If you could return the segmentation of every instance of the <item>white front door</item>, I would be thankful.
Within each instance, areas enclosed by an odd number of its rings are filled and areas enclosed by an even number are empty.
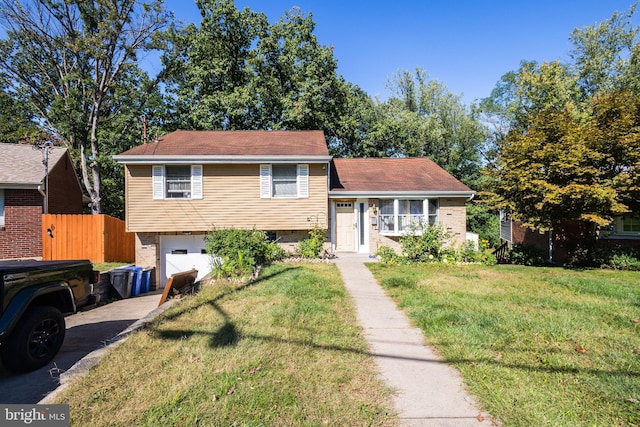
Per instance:
[[[336,251],[344,252],[355,251],[355,236],[356,220],[354,216],[354,209],[353,202],[335,202],[336,234]]]

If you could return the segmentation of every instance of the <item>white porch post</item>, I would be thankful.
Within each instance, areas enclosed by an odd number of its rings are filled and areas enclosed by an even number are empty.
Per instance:
[[[331,253],[334,254],[336,253],[336,217],[335,202],[330,200],[329,202],[330,206],[330,222],[331,224],[330,231]]]

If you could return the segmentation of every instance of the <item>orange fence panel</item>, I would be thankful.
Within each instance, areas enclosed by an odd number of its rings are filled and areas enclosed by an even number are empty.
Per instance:
[[[93,215],[69,214],[60,215],[52,214],[42,214],[42,256],[44,260],[89,259],[93,262],[133,262],[135,258],[135,233],[125,231],[125,222],[121,220],[103,214]]]

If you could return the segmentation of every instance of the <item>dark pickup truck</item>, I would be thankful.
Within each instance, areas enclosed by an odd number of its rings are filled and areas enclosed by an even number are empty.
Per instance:
[[[99,274],[88,260],[66,261],[45,261],[25,260],[23,261],[0,261],[0,357],[6,369],[17,372],[25,372],[37,369],[49,363],[59,351],[63,343],[65,335],[65,314],[73,313],[80,307],[92,302],[91,285],[97,282]]]

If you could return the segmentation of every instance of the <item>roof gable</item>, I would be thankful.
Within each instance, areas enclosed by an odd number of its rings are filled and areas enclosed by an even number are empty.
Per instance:
[[[43,151],[36,149],[31,144],[22,144],[0,143],[0,185],[17,185],[21,186],[30,185],[39,185],[45,180],[45,168],[43,164]],[[67,152],[67,148],[55,147],[49,151],[49,171],[53,168]]]
[[[332,161],[330,184],[330,190],[331,194],[350,193],[435,193],[463,193],[468,195],[473,194],[472,190],[428,158],[337,158]]]
[[[165,156],[222,157],[239,156],[329,156],[323,131],[198,131],[178,130],[158,138],[156,141],[140,145],[122,153],[116,158],[141,156],[142,157]]]

